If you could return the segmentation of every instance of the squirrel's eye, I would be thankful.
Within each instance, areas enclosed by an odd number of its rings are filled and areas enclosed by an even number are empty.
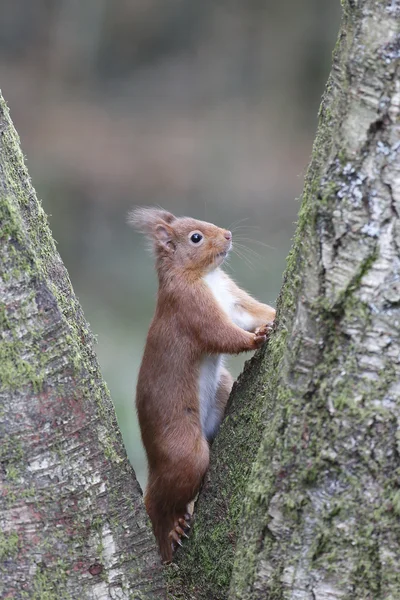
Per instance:
[[[195,244],[198,244],[203,238],[203,236],[199,233],[193,233],[190,238],[191,242]]]

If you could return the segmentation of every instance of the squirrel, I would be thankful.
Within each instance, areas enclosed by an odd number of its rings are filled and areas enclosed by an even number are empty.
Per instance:
[[[255,350],[261,347],[267,339],[275,317],[275,309],[259,302],[238,287],[220,267],[232,246],[232,233],[213,224],[186,217],[176,217],[164,209],[150,208],[137,208],[130,212],[128,222],[150,239],[154,251],[159,284],[156,310],[148,334],[137,383],[136,404],[141,434],[148,461],[148,480],[144,501],[164,564],[171,561],[176,542],[181,545],[180,537],[185,536],[189,518],[187,506],[196,497],[209,464],[209,447],[219,428],[233,384],[233,378],[223,364],[223,355]]]

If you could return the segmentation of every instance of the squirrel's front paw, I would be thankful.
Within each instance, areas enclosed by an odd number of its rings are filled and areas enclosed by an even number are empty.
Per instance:
[[[267,324],[257,328],[254,333],[255,335],[255,344],[257,348],[261,348],[268,338],[270,334],[273,330],[273,323],[268,323],[270,324]]]
[[[260,327],[259,329],[258,327],[254,334],[254,340],[255,348],[257,349],[261,348],[266,341],[267,339],[267,333],[264,329],[264,327]]]

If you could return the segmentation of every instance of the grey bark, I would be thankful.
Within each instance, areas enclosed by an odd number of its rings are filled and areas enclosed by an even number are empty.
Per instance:
[[[144,509],[140,489],[126,455],[107,388],[101,376],[93,348],[93,338],[70,284],[67,273],[55,248],[44,212],[38,202],[25,167],[17,136],[4,101],[0,95],[0,441],[0,598],[47,600],[57,599],[88,600],[146,598],[165,598],[164,584],[159,557]]]
[[[198,505],[193,544],[188,544],[178,561],[178,580],[187,582],[187,597],[206,598],[297,600],[392,600],[400,598],[400,139],[400,0],[343,0],[343,20],[332,68],[321,106],[319,126],[304,190],[298,225],[279,301],[276,331],[265,352],[255,359],[233,396],[231,407],[212,454],[210,476]]]
[[[292,321],[277,332],[286,338],[286,349],[279,367],[279,382],[272,396],[268,422],[249,483],[229,598],[275,598],[303,600],[368,599],[400,599],[400,211],[400,1],[357,0],[344,2],[344,19],[331,74],[321,108],[319,130],[303,196],[300,220],[285,293],[294,288],[290,278],[299,279],[294,292],[295,309]]]

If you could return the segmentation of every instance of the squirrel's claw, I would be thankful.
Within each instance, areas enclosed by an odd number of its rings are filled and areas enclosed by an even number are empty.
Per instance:
[[[185,530],[189,530],[190,528],[190,526],[188,522],[189,520],[189,515],[185,514],[185,516],[184,518],[180,518],[178,519],[178,523],[182,529],[183,528]]]

